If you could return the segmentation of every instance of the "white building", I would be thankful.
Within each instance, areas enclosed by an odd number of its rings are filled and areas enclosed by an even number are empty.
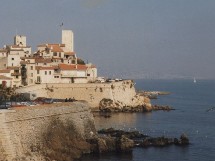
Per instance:
[[[90,64],[86,64],[82,61],[77,61],[81,59],[79,59],[74,51],[74,43],[73,32],[70,30],[62,30],[62,43],[60,44],[57,43],[53,44],[47,43],[37,46],[37,51],[33,55],[31,52],[31,47],[27,45],[25,36],[21,36],[17,35],[14,38],[14,45],[7,45],[2,49],[0,49],[0,69],[3,69],[2,72],[8,72],[3,74],[0,72],[1,80],[5,79],[8,85],[13,87],[17,87],[25,85],[32,85],[40,83],[85,83],[95,81],[97,76],[97,70],[95,65]]]

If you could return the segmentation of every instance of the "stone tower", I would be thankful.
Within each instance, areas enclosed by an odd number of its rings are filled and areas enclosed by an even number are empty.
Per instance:
[[[74,39],[72,30],[62,30],[62,44],[65,44],[65,51],[68,52],[73,52],[74,50]]]
[[[16,35],[14,38],[14,45],[17,45],[21,47],[26,47],[26,36]]]

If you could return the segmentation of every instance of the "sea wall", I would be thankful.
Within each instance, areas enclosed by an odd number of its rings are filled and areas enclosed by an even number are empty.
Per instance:
[[[16,90],[16,92],[21,93],[29,93],[34,94],[35,98],[38,97],[60,98],[62,99],[69,98],[73,98],[73,97],[78,100],[86,100],[92,108],[93,107],[98,107],[100,102],[103,98],[110,99],[114,101],[116,101],[123,102],[125,105],[130,106],[132,105],[132,99],[136,94],[133,81],[129,80],[125,80],[123,81],[108,83],[102,83],[70,84],[42,84],[24,87],[21,88]]]
[[[57,121],[62,123],[61,127],[62,126],[72,125],[77,133],[79,138],[90,138],[91,134],[96,133],[93,116],[90,112],[90,108],[87,104],[80,102],[76,102],[72,103],[60,103],[40,106],[28,107],[22,107],[5,110],[0,110],[0,160],[8,160],[10,161],[16,158],[22,158],[23,156],[30,155],[33,151],[38,150],[38,147],[44,147],[44,142],[45,135],[47,135],[51,128],[52,129],[55,128],[55,124],[52,123]],[[71,132],[71,126],[70,129]]]

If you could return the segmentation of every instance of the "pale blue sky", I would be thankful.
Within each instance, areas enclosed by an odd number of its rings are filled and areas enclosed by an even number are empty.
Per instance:
[[[17,31],[18,34],[26,35],[28,43],[35,49],[37,44],[46,43],[60,43],[61,39],[61,30],[59,26],[63,21],[65,29],[72,29],[75,35],[75,50],[80,57],[97,65],[101,75],[138,78],[144,77],[153,78],[189,77],[206,78],[215,78],[214,70],[215,68],[215,0],[57,0],[1,0],[0,11],[1,20],[0,27],[0,45],[9,44],[13,43],[13,37]]]

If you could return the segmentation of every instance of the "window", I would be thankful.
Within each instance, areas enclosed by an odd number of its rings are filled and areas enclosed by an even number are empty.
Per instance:
[[[11,60],[14,60],[14,58],[11,58]]]
[[[90,76],[90,74],[87,74],[87,76]]]
[[[33,73],[31,73],[31,77],[33,77]]]
[[[30,82],[33,83],[33,79],[31,79]]]
[[[54,51],[53,56],[57,56],[57,52],[55,52]]]
[[[49,71],[49,75],[51,75],[51,71]]]
[[[59,78],[59,76],[54,76],[54,78]]]
[[[19,78],[19,76],[16,76],[16,78]]]
[[[47,75],[47,71],[45,71],[45,75]]]
[[[33,70],[33,66],[31,66],[31,70]]]
[[[39,70],[37,70],[37,74],[39,74]]]
[[[47,65],[47,63],[44,63],[44,65]]]

